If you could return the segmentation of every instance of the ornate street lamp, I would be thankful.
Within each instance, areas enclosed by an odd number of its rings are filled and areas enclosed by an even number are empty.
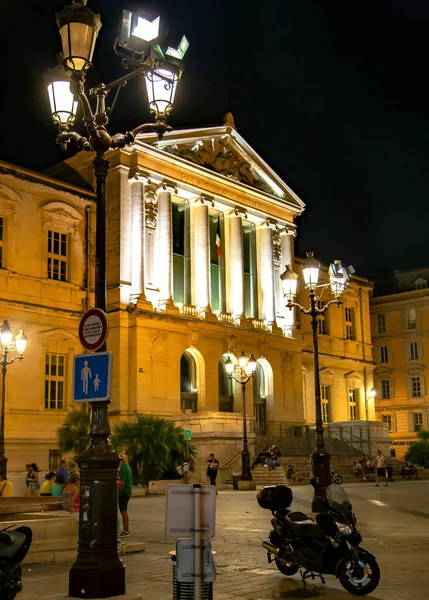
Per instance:
[[[18,359],[21,361],[27,345],[27,338],[21,329],[14,339],[13,332],[9,324],[8,320],[4,320],[0,332],[0,341],[2,356],[0,363],[2,367],[2,399],[0,417],[0,475],[7,476],[7,459],[5,455],[5,438],[4,434],[5,424],[5,411],[6,381],[7,367]],[[10,354],[16,354],[12,358],[8,358]]]
[[[307,256],[302,265],[304,285],[308,292],[310,300],[310,308],[306,309],[294,301],[296,295],[298,275],[292,269],[290,265],[286,266],[285,272],[280,276],[287,308],[291,309],[296,306],[302,312],[311,316],[311,321],[313,337],[315,402],[316,414],[316,448],[312,455],[314,477],[316,485],[311,509],[315,512],[324,511],[324,502],[326,498],[326,490],[330,483],[330,455],[324,445],[322,412],[320,390],[318,344],[318,326],[319,316],[325,313],[332,304],[341,305],[342,301],[341,297],[349,282],[350,277],[354,271],[353,267],[344,267],[339,260],[329,266],[330,284],[318,284],[320,264],[314,257],[314,251],[307,251]],[[328,302],[320,309],[317,305],[318,298],[317,289],[323,290],[329,286],[335,299]]]
[[[106,210],[105,189],[109,163],[105,156],[109,150],[132,144],[139,132],[156,132],[160,140],[170,128],[165,121],[172,109],[178,81],[182,72],[181,62],[189,44],[184,36],[177,49],[168,47],[165,54],[157,42],[160,18],[150,22],[124,10],[121,33],[114,46],[115,52],[121,57],[123,66],[129,71],[126,75],[106,85],[101,83],[89,91],[96,100],[95,113],[85,92],[85,77],[92,64],[94,50],[101,23],[100,17],[86,6],[88,0],[73,0],[73,4],[66,7],[56,15],[61,39],[63,72],[54,71],[48,80],[48,92],[53,120],[58,127],[57,142],[64,151],[72,139],[79,149],[95,153],[93,164],[96,182],[96,239],[95,306],[106,312]],[[98,598],[125,594],[125,569],[117,552],[117,471],[120,459],[109,442],[110,428],[108,412],[109,401],[91,403],[90,443],[77,460],[80,470],[81,492],[81,516],[79,524],[79,537],[78,556],[70,571],[69,595],[73,597]],[[137,76],[146,80],[149,96],[149,108],[155,115],[155,122],[140,125],[129,133],[111,135],[106,128],[121,88]],[[72,130],[78,104],[87,133],[85,137]],[[111,90],[116,90],[110,109],[106,108],[106,98]],[[105,343],[98,351],[106,351]],[[64,83],[67,75],[70,83]]]
[[[248,449],[247,426],[246,404],[245,395],[246,385],[254,376],[256,368],[256,361],[253,354],[249,357],[245,356],[243,350],[238,360],[238,364],[237,367],[229,357],[225,362],[225,369],[228,377],[234,380],[241,385],[243,402],[243,439],[242,462],[242,480],[251,481],[252,479],[250,460],[250,454]]]

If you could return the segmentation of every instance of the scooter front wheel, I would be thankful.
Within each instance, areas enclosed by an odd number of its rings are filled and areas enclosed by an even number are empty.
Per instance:
[[[360,596],[368,594],[375,590],[380,580],[380,570],[375,557],[363,550],[359,550],[359,563],[365,573],[361,575],[356,574],[353,563],[349,557],[345,557],[338,566],[337,575],[342,585],[349,593]]]
[[[290,576],[295,575],[299,569],[299,566],[295,565],[292,563],[287,563],[283,561],[276,557],[275,560],[276,565],[278,569],[283,575]]]

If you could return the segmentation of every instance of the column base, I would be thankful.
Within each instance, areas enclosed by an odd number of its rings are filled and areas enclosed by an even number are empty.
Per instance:
[[[255,490],[256,488],[256,483],[252,480],[244,480],[242,479],[237,481],[237,489],[240,491],[244,491]]]
[[[180,310],[174,303],[172,299],[167,299],[169,300],[161,300],[158,302],[157,309],[165,313],[166,314],[176,315],[180,315]]]
[[[110,557],[103,556],[103,560],[98,562],[98,564],[86,564],[85,558],[80,561],[79,557],[70,570],[69,581],[69,596],[73,598],[106,598],[117,596],[124,595],[126,591],[125,574],[125,567],[120,559],[117,558],[117,552]]]
[[[205,321],[215,323],[219,322],[217,317],[212,311],[210,307],[209,307],[198,309],[199,316],[200,315]]]
[[[145,295],[141,294],[137,299],[136,306],[136,308],[140,310],[153,311],[153,306],[151,302],[147,299]]]

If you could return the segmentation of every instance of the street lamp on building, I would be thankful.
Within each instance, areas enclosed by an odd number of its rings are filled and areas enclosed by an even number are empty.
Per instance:
[[[286,265],[286,271],[280,276],[287,307],[292,310],[295,306],[303,313],[311,316],[311,321],[313,337],[314,363],[314,377],[316,420],[316,448],[312,455],[314,477],[316,485],[312,505],[312,511],[317,512],[323,511],[323,502],[326,498],[326,489],[330,484],[330,455],[324,445],[322,412],[320,390],[318,344],[318,327],[319,317],[325,313],[331,305],[335,304],[339,307],[342,303],[342,295],[349,283],[350,276],[354,271],[353,267],[344,267],[339,260],[329,266],[330,284],[318,284],[320,264],[314,257],[313,251],[308,251],[307,256],[302,265],[304,284],[310,299],[310,307],[307,309],[294,301],[297,291],[298,276],[292,269],[290,265]],[[318,290],[322,291],[330,287],[334,299],[321,306],[317,305],[320,298]]]
[[[18,359],[21,361],[27,345],[27,338],[21,329],[14,338],[13,332],[9,324],[8,320],[4,320],[0,332],[0,341],[2,356],[0,363],[2,367],[2,398],[0,418],[0,475],[6,476],[7,472],[7,459],[5,455],[5,437],[4,433],[5,427],[5,409],[6,387],[6,381],[7,367]]]
[[[242,352],[238,360],[238,365],[235,365],[233,361],[228,357],[225,363],[225,367],[227,375],[229,378],[234,380],[241,385],[242,390],[243,410],[243,438],[242,461],[242,480],[251,481],[252,479],[250,460],[250,454],[248,449],[247,426],[246,403],[245,397],[246,385],[254,376],[256,368],[256,361],[252,353],[251,357],[247,357],[242,350]]]
[[[184,36],[178,48],[168,47],[164,53],[158,42],[160,18],[150,21],[124,10],[121,32],[113,48],[128,71],[126,75],[108,84],[101,83],[90,90],[89,96],[97,98],[94,113],[85,89],[86,74],[91,69],[94,50],[101,23],[100,17],[86,6],[88,0],[74,0],[56,15],[62,44],[62,66],[53,69],[45,76],[53,121],[58,127],[57,142],[64,151],[73,140],[78,149],[95,153],[93,164],[96,183],[96,235],[95,306],[106,312],[106,207],[105,188],[109,165],[106,153],[133,143],[139,132],[155,132],[160,139],[170,128],[165,121],[172,109],[177,86],[182,72],[181,62],[189,44]],[[108,412],[109,401],[91,403],[90,443],[78,459],[80,471],[81,491],[78,556],[70,571],[69,594],[74,597],[99,598],[125,594],[125,570],[117,552],[117,471],[120,459],[109,442],[110,426]],[[120,91],[129,81],[136,78],[146,79],[149,109],[155,116],[154,122],[140,125],[128,133],[111,135],[107,129],[107,125]],[[87,138],[72,130],[79,107],[87,133]],[[116,90],[111,106],[106,107],[106,98],[111,90]],[[106,344],[97,350],[106,351]]]

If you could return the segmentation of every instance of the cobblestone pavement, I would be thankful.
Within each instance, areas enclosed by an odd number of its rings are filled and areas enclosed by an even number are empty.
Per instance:
[[[363,546],[375,554],[381,569],[381,582],[371,597],[375,600],[424,600],[428,599],[429,577],[429,508],[428,501],[429,481],[416,482],[401,482],[375,489],[374,484],[361,483],[345,485],[361,525]],[[265,600],[283,598],[292,600],[317,597],[321,600],[340,600],[352,598],[332,576],[328,576],[326,585],[308,583],[305,589],[298,576],[288,578],[280,574],[275,567],[267,564],[265,551],[260,545],[270,529],[270,513],[259,508],[255,500],[255,492],[221,491],[217,497],[216,535],[212,544],[216,553],[217,578],[214,584],[214,600],[230,600],[236,598],[251,600]],[[144,600],[172,599],[172,568],[168,552],[174,548],[174,540],[164,538],[165,497],[154,497],[135,498],[130,504],[132,540],[146,542],[146,552],[126,556],[127,578],[127,593],[141,596]],[[18,600],[61,600],[67,593],[69,563],[35,565],[24,569],[24,590]],[[294,508],[308,512],[312,492],[308,486],[294,487]]]

